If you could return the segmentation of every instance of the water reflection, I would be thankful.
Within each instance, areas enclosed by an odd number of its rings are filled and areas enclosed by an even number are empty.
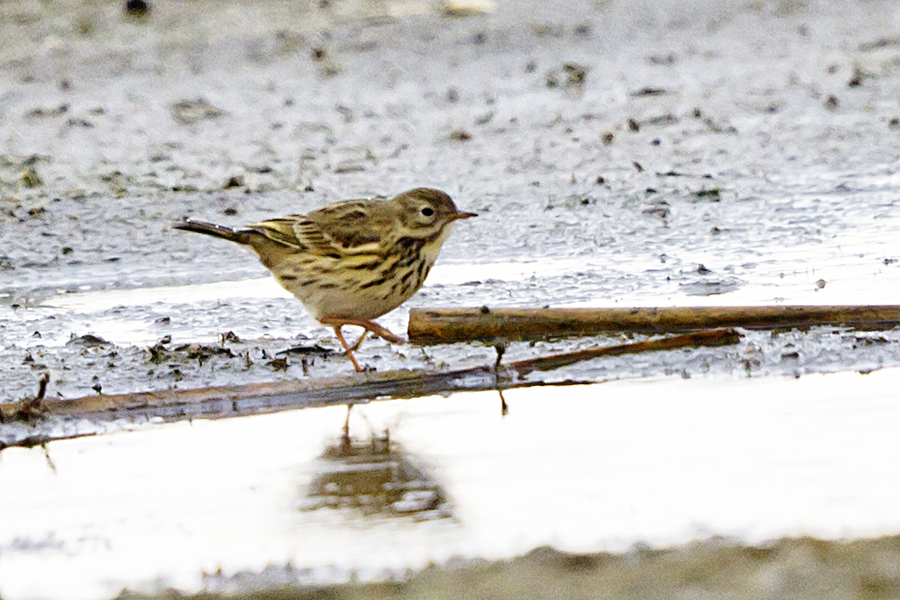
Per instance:
[[[389,430],[380,435],[370,431],[363,439],[350,436],[348,409],[347,421],[339,439],[328,445],[316,460],[315,474],[300,510],[309,511],[330,508],[350,508],[366,516],[388,516],[411,517],[419,521],[452,517],[452,508],[443,489],[425,469],[415,464],[416,460],[397,443],[391,440]]]

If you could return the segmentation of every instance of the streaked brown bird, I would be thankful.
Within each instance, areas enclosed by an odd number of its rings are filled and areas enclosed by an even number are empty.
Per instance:
[[[388,199],[349,200],[329,204],[306,215],[293,215],[251,224],[240,230],[188,219],[174,225],[176,229],[200,233],[228,240],[249,247],[284,288],[299,299],[317,321],[331,327],[357,371],[362,371],[353,354],[369,332],[392,343],[403,343],[402,339],[372,320],[398,307],[422,286],[456,220],[474,217],[475,213],[459,211],[448,195],[436,189],[417,188]],[[341,332],[344,325],[361,326],[364,330],[356,344],[349,345]]]

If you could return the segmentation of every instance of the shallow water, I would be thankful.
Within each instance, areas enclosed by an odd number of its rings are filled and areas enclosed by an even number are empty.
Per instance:
[[[399,577],[408,569],[460,557],[502,558],[548,543],[568,551],[624,550],[639,542],[664,547],[715,534],[757,542],[783,536],[814,535],[832,539],[872,536],[900,529],[896,426],[900,415],[893,393],[900,371],[890,368],[867,376],[854,373],[735,381],[727,377],[685,381],[662,379],[569,388],[564,391],[508,390],[509,416],[501,417],[497,393],[489,392],[367,404],[353,408],[350,433],[361,440],[389,429],[392,442],[446,494],[449,503],[441,515],[368,513],[358,508],[304,510],[313,478],[331,464],[318,458],[340,436],[344,407],[313,409],[231,420],[172,424],[52,444],[48,450],[52,468],[42,449],[3,451],[0,486],[14,492],[0,498],[0,510],[9,515],[0,544],[0,579],[5,597],[111,598],[123,587],[150,589],[173,585],[183,590],[224,589],[239,572],[268,573],[249,578],[248,588],[281,580],[304,583]]]

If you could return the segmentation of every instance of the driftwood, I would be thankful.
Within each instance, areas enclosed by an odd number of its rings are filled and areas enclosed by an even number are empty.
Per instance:
[[[505,308],[411,309],[407,334],[411,343],[430,344],[480,340],[511,339],[532,339],[553,336],[574,336],[616,331],[663,333],[693,331],[724,327],[738,327],[750,329],[775,329],[820,326],[849,326],[873,329],[892,328],[900,324],[900,305],[875,305],[871,306],[772,306],[716,307],[529,309]]]
[[[88,418],[98,420],[159,417],[172,421],[194,418],[221,418],[265,413],[304,407],[335,405],[382,399],[409,398],[458,391],[498,390],[543,385],[541,381],[529,381],[522,378],[527,374],[539,370],[551,370],[596,357],[704,346],[718,346],[737,343],[741,337],[732,330],[715,330],[705,332],[593,349],[497,365],[442,372],[400,370],[383,372],[369,372],[337,377],[182,390],[168,390],[130,394],[100,395],[71,399],[43,398],[43,409],[48,416]],[[0,412],[8,422],[21,408],[21,403],[0,404]],[[594,383],[594,381],[568,381],[551,385]]]

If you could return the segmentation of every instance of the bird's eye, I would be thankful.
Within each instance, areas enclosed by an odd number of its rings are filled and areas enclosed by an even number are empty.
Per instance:
[[[434,209],[428,206],[424,206],[420,211],[422,215],[426,217],[430,217],[434,215]]]

